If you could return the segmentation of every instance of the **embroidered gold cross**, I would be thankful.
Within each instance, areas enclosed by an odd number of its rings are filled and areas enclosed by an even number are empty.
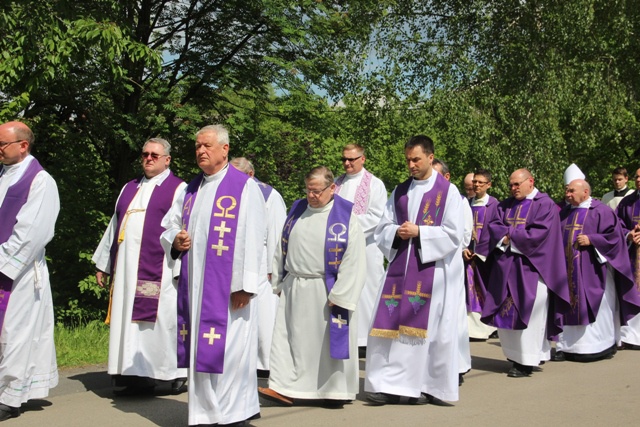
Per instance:
[[[405,291],[405,294],[412,296],[413,296],[417,295],[421,297],[430,298],[431,296],[431,294],[426,293],[422,293],[421,290],[422,282],[420,281],[417,282],[417,287],[415,291]]]
[[[338,328],[341,329],[343,325],[345,325],[347,324],[347,320],[342,318],[340,313],[337,317],[338,318],[332,318],[332,323],[338,324]]]
[[[479,216],[479,212],[477,209],[474,213],[474,227],[473,231],[472,240],[476,241],[477,243],[477,239],[478,231],[481,230],[484,224],[480,222],[478,216]]]
[[[337,242],[335,248],[333,248],[329,249],[329,252],[333,252],[335,255],[335,261],[333,261],[329,262],[329,265],[340,265],[341,261],[342,260],[338,260],[339,253],[343,251],[343,249],[338,246]]]
[[[526,223],[526,217],[522,218],[520,216],[522,207],[521,203],[516,209],[515,215],[512,217],[507,216],[506,220],[508,224],[514,228],[515,228],[519,225],[527,224]]]
[[[186,342],[186,336],[188,335],[188,331],[186,328],[186,324],[182,324],[182,327],[179,333],[182,338],[183,343],[185,340]]]
[[[222,255],[222,251],[226,251],[229,250],[229,247],[224,245],[224,241],[221,239],[220,238],[217,245],[213,245],[212,244],[211,249],[217,250],[216,254],[217,256],[221,256]]]
[[[219,233],[219,238],[222,239],[226,233],[232,231],[231,229],[226,227],[226,221],[221,221],[220,225],[214,227],[214,231],[218,231]]]
[[[207,338],[209,340],[208,343],[209,345],[213,345],[215,339],[220,339],[221,337],[221,335],[215,333],[215,328],[213,327],[211,327],[209,333],[205,333],[203,334],[203,338]]]
[[[402,296],[401,294],[396,294],[396,284],[393,284],[392,289],[392,293],[390,294],[382,294],[382,298],[384,299],[399,300],[403,297]]]

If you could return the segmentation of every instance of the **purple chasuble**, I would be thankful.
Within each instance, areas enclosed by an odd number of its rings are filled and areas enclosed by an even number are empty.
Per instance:
[[[520,200],[510,197],[499,204],[496,216],[488,222],[489,243],[482,252],[478,249],[478,253],[488,256],[490,250],[493,257],[491,268],[490,279],[487,283],[487,292],[481,320],[485,323],[499,328],[517,330],[525,329],[529,322],[537,292],[538,277],[542,279],[550,292],[547,325],[547,336],[556,336],[562,329],[562,315],[569,310],[569,294],[558,209],[554,202],[544,193],[538,192],[533,198]],[[510,244],[504,252],[495,248],[507,234],[511,241],[522,253],[512,252]]]
[[[403,335],[425,339],[427,337],[429,314],[436,262],[422,263],[418,251],[420,242],[419,237],[401,241],[396,255],[389,265],[381,296],[370,335],[377,337],[393,339]],[[436,173],[436,180],[432,188],[423,195],[418,213],[413,223],[420,226],[440,226],[443,218],[448,192],[451,184],[443,177]],[[396,223],[401,224],[409,220],[408,207],[408,192],[413,181],[412,177],[398,186],[394,193],[394,204],[396,212]]]
[[[626,248],[624,232],[618,219],[612,209],[593,198],[588,209],[571,209],[567,207],[560,212],[560,216],[565,236],[565,250],[567,251],[568,238],[573,229],[582,227],[574,232],[574,237],[580,234],[587,235],[592,245],[587,246],[572,245],[569,249],[573,252],[572,265],[568,265],[569,278],[573,277],[573,284],[570,280],[572,310],[566,313],[563,320],[565,325],[585,325],[595,322],[605,289],[608,264],[614,271],[614,280],[620,315],[620,320],[623,325],[640,311],[640,294],[634,289],[633,276]],[[601,263],[596,254],[596,250],[606,259],[607,263]],[[584,210],[589,212],[576,218],[576,210]]]
[[[465,267],[466,295],[467,311],[481,313],[485,294],[484,282],[486,279],[486,272],[485,263],[476,256],[472,258],[470,262],[465,261]],[[488,217],[487,212],[491,212],[492,208],[488,205],[479,206],[471,206],[473,217],[473,229],[471,242],[468,249],[473,253],[481,237],[484,226]],[[495,202],[493,205],[493,211],[495,211]]]
[[[9,187],[0,207],[0,244],[4,244],[8,241],[12,234],[17,221],[17,217],[21,209],[27,201],[33,181],[38,173],[44,169],[34,157],[18,181]],[[9,301],[13,286],[13,280],[0,272],[0,332],[2,329],[5,315],[8,308]]]
[[[267,201],[270,195],[273,190],[273,187],[261,181],[254,177],[253,179],[258,185],[263,195],[265,202]]]
[[[249,177],[232,166],[228,168],[217,189],[212,210],[206,249],[199,323],[197,329],[195,366],[196,372],[219,374],[223,372],[233,265],[236,237],[242,193]],[[191,331],[189,304],[189,250],[182,254],[182,263],[178,286],[178,367],[189,367],[190,350],[190,341],[188,337]],[[187,186],[182,214],[184,227],[188,230],[190,215],[203,178],[202,172]]]
[[[132,315],[132,321],[142,321],[155,323],[157,315],[161,286],[165,253],[160,243],[160,236],[164,230],[161,224],[163,218],[170,208],[176,191],[179,186],[183,181],[175,176],[171,171],[162,183],[154,188],[145,211],[145,217],[142,234]],[[138,192],[143,176],[126,184],[116,206],[117,228],[118,232],[115,236],[110,249],[110,256],[112,263],[111,275],[113,283],[117,257],[117,252],[120,244],[121,226],[125,227],[123,238],[126,239],[126,218],[129,207]]]
[[[332,207],[328,217],[324,248],[325,282],[328,293],[330,293],[336,281],[339,272],[339,268],[348,245],[349,225],[353,204],[340,196],[334,195]],[[331,320],[329,325],[330,339],[330,356],[335,359],[349,359],[349,310],[335,305],[331,307]],[[283,256],[282,265],[285,265],[290,235],[294,225],[307,208],[308,202],[305,198],[295,201],[288,215],[283,230],[281,243]]]
[[[364,171],[362,179],[356,190],[353,202],[354,206],[353,210],[354,214],[359,215],[366,213],[368,205],[370,190],[370,186],[373,175],[369,171],[365,170]],[[336,181],[336,187],[335,194],[339,194],[342,184],[346,178],[346,174],[342,174]]]

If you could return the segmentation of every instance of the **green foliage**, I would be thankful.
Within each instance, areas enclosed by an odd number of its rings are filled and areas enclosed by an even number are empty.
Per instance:
[[[83,325],[71,327],[58,323],[55,328],[54,333],[56,349],[57,363],[59,368],[79,367],[82,366],[106,363],[108,358],[109,336],[109,327],[102,322],[98,321],[92,321]]]

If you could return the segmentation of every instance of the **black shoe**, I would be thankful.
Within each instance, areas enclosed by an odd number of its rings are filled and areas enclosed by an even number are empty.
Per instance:
[[[497,339],[499,338],[497,330],[495,331],[494,331],[490,334],[488,338],[491,339]]]
[[[460,373],[459,376],[459,386],[460,386],[464,383],[464,379],[463,374]]]
[[[268,370],[264,370],[258,369],[257,372],[257,378],[262,379],[268,379],[270,374],[270,371]]]
[[[514,367],[512,367],[508,372],[507,376],[512,378],[516,378],[527,377],[530,375]]]
[[[171,389],[171,394],[174,395],[178,395],[183,393],[187,391],[187,378],[177,378],[172,382]]]
[[[397,404],[400,402],[400,396],[384,393],[367,393],[367,401],[374,405]]]
[[[551,359],[552,361],[559,362],[565,361],[567,360],[564,352],[560,351],[556,351],[552,358]]]
[[[123,389],[119,390],[113,390],[113,394],[118,397],[131,396],[150,396],[154,395],[154,391],[155,387],[151,386],[140,387],[132,386],[128,386]]]
[[[422,392],[420,396],[416,398],[412,397],[408,398],[407,403],[407,404],[412,405],[425,405],[429,403],[429,395],[427,395],[423,393]]]
[[[427,403],[432,405],[446,407],[450,407],[455,406],[452,404],[444,401],[429,394],[423,393],[422,392],[422,396],[424,396],[427,401]]]
[[[622,349],[627,350],[640,350],[640,345],[631,344],[623,342],[621,344]]]
[[[339,409],[343,408],[344,405],[347,404],[351,403],[351,400],[331,399],[324,399],[323,403],[323,407],[333,409]]]
[[[21,408],[8,406],[9,405],[0,404],[0,421],[4,421],[9,419],[12,418],[18,417],[20,414],[20,409]]]

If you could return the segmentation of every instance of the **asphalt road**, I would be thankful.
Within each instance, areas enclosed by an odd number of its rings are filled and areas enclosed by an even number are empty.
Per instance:
[[[548,362],[529,378],[509,378],[505,375],[510,366],[503,356],[497,340],[471,343],[474,367],[466,376],[460,391],[460,399],[453,407],[421,406],[369,406],[364,399],[363,380],[357,400],[341,409],[327,409],[316,406],[279,407],[264,401],[261,410],[262,418],[251,422],[252,427],[295,426],[381,426],[389,427],[434,425],[449,426],[471,425],[475,427],[492,426],[609,426],[638,425],[640,417],[640,351],[621,350],[613,359],[589,364],[569,362]],[[170,396],[168,383],[158,387],[156,397],[114,397],[105,366],[92,366],[86,368],[61,371],[60,383],[46,399],[31,401],[23,405],[21,416],[2,423],[6,427],[33,426],[80,426],[84,427],[121,426],[161,426],[166,427],[187,426],[187,395]],[[364,375],[364,360],[361,360],[361,379]]]

